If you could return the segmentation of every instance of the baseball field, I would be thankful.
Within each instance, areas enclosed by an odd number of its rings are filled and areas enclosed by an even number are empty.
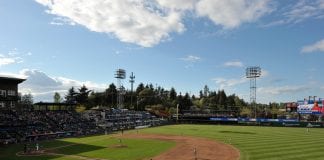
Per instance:
[[[28,144],[28,148],[33,151],[27,154],[23,153],[24,148],[23,144],[4,146],[0,146],[0,159],[7,160],[126,160],[189,159],[220,159],[263,160],[320,160],[324,159],[324,129],[318,128],[311,128],[308,130],[304,128],[266,127],[210,125],[171,125],[160,127],[126,131],[123,135],[118,132],[114,134],[53,140],[39,142],[39,150],[36,152],[35,143]]]

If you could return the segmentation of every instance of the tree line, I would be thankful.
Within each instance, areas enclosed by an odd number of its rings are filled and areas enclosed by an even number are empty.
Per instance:
[[[161,109],[167,110],[176,108],[178,104],[179,110],[190,110],[194,106],[198,108],[208,108],[216,110],[224,110],[231,106],[247,106],[247,103],[242,99],[240,99],[236,94],[227,95],[224,90],[210,91],[208,86],[206,84],[200,92],[199,96],[191,95],[187,92],[185,93],[177,92],[175,88],[172,87],[170,90],[164,89],[163,87],[159,86],[154,87],[152,84],[146,84],[140,83],[133,92],[126,90],[123,96],[124,108],[136,110],[145,110],[149,108],[157,107]],[[116,108],[117,104],[117,98],[118,94],[116,85],[113,83],[111,83],[108,88],[101,92],[98,92],[90,90],[84,85],[78,88],[71,87],[66,94],[63,99],[58,92],[54,94],[54,102],[58,102],[75,103],[83,106],[87,109],[98,106],[103,106],[111,108]]]
[[[272,118],[277,118],[287,114],[281,110],[284,108],[284,104],[282,103],[256,104],[256,108],[253,108],[246,102],[238,96],[234,94],[227,95],[224,90],[210,90],[208,86],[206,85],[200,90],[198,95],[192,95],[186,92],[186,93],[177,92],[174,87],[168,90],[160,86],[155,87],[151,84],[146,84],[140,83],[133,92],[129,90],[126,90],[123,95],[124,99],[124,108],[141,111],[146,110],[152,110],[163,111],[166,113],[175,113],[176,108],[178,105],[180,112],[188,110],[201,110],[208,109],[216,111],[226,111],[235,109],[240,117],[255,117],[256,112],[257,117]],[[84,85],[79,88],[72,87],[68,89],[67,93],[62,97],[59,93],[55,92],[53,99],[55,103],[72,103],[77,104],[77,108],[84,110],[90,109],[94,107],[117,108],[117,98],[118,94],[116,85],[112,83],[103,91],[99,92],[90,90]],[[30,93],[21,96],[19,102],[20,106],[31,106],[33,103],[33,98]]]

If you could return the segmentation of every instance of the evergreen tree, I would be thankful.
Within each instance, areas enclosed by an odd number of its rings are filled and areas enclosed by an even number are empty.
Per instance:
[[[201,91],[200,89],[199,96],[200,99],[204,97],[202,89]]]
[[[144,87],[145,88],[143,83],[140,83],[136,89],[136,94],[138,95],[143,89],[144,91]]]
[[[113,84],[115,83],[112,83],[108,86],[110,87],[106,89],[104,98],[103,103],[104,104],[108,106],[109,106],[109,105],[113,107],[117,102],[117,87]]]
[[[169,94],[169,99],[172,100],[176,100],[177,96],[176,90],[172,87]]]
[[[77,100],[77,103],[84,105],[86,105],[86,104],[88,101],[89,92],[90,94],[91,90],[88,90],[88,89],[84,84],[82,87],[77,90],[79,90],[79,94],[78,92],[76,96]]]
[[[71,87],[68,91],[67,95],[65,97],[65,101],[68,103],[76,103],[76,99],[77,93],[74,88],[75,87]]]
[[[206,84],[204,87],[203,95],[204,97],[208,97],[209,93],[209,88]]]
[[[218,103],[219,105],[224,106],[226,105],[226,102],[227,98],[225,93],[224,90],[220,90],[222,91],[218,91],[218,97],[219,95]]]

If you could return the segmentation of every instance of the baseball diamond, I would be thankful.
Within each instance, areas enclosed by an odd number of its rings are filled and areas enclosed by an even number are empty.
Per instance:
[[[23,144],[14,144],[0,150],[0,159],[31,160],[31,159],[54,160],[73,160],[84,159],[88,160],[92,159],[101,160],[123,160],[154,159],[159,160],[166,159],[208,159],[212,160],[221,159],[235,160],[239,159],[243,160],[248,159],[252,160],[291,159],[316,159],[320,160],[324,155],[322,149],[324,146],[322,135],[324,134],[324,129],[320,128],[311,128],[309,132],[304,128],[267,127],[251,126],[205,125],[170,125],[158,127],[125,131],[125,133],[118,132],[110,135],[103,135],[73,138],[69,138],[45,141],[40,142],[40,151],[35,151],[29,154],[23,153]],[[29,144],[30,149],[35,149],[35,144]],[[194,150],[196,147],[197,157],[195,157]]]

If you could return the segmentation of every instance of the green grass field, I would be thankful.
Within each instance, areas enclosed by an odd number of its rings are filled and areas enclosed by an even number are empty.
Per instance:
[[[305,128],[264,127],[239,126],[205,125],[172,125],[160,127],[143,129],[138,132],[143,133],[147,133],[168,134],[204,137],[231,144],[240,150],[242,160],[320,160],[324,159],[324,129],[316,128],[311,128],[309,133]],[[119,139],[115,138],[111,135],[103,135],[101,136],[95,136],[79,138],[70,138],[39,143],[41,147],[49,148],[60,147],[55,149],[55,153],[59,153],[63,155],[48,156],[16,157],[16,153],[23,150],[23,145],[12,145],[8,147],[0,147],[0,159],[8,160],[12,159],[23,160],[77,160],[81,158],[70,156],[75,155],[85,157],[99,158],[113,160],[138,160],[143,159],[157,155],[175,145],[175,143],[154,140],[122,139],[122,144],[127,145],[125,148],[118,148],[108,147],[119,144]],[[134,133],[137,131],[129,131]]]

